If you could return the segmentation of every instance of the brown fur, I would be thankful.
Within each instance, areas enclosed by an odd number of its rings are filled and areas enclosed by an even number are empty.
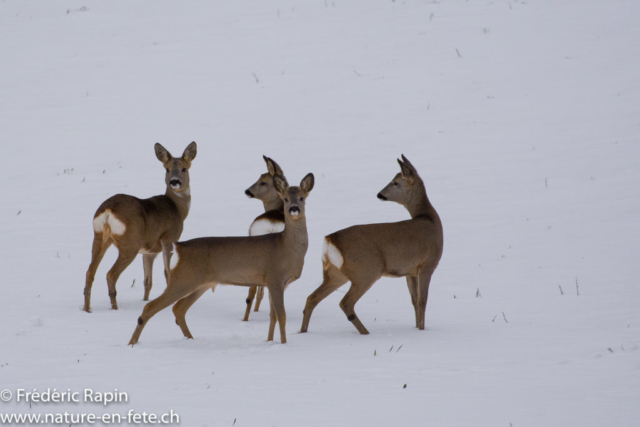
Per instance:
[[[155,257],[162,251],[162,242],[174,242],[178,240],[183,230],[183,223],[188,214],[191,200],[188,170],[197,153],[196,143],[192,142],[185,150],[182,158],[173,158],[169,152],[159,144],[155,144],[156,155],[167,171],[165,179],[167,187],[165,195],[156,196],[146,199],[140,199],[129,195],[119,194],[108,199],[99,207],[94,216],[94,220],[108,211],[108,216],[113,216],[126,227],[123,234],[116,234],[107,221],[102,230],[94,230],[94,238],[91,261],[86,277],[84,310],[90,312],[91,290],[96,271],[107,249],[113,244],[119,249],[119,255],[116,262],[107,275],[107,280],[112,307],[117,310],[116,283],[120,275],[131,263],[139,253],[143,253],[144,281],[144,300],[148,300],[152,284],[152,268]],[[171,184],[172,180],[178,180],[180,187],[174,189]]]
[[[218,237],[200,238],[175,244],[176,255],[170,253],[174,245],[163,243],[167,259],[177,256],[177,263],[169,271],[167,288],[163,294],[145,306],[129,344],[136,344],[144,327],[155,314],[172,304],[177,323],[187,338],[192,338],[185,319],[186,312],[205,291],[220,284],[243,286],[264,286],[268,288],[271,308],[268,341],[273,340],[276,322],[279,323],[281,342],[286,344],[286,314],[284,304],[284,291],[289,284],[299,278],[301,274],[308,245],[308,240],[305,213],[305,199],[313,187],[314,177],[309,173],[302,181],[299,187],[287,187],[285,179],[278,175],[273,176],[275,187],[284,203],[285,221],[285,228],[283,232],[250,237]],[[300,214],[293,216],[292,212],[297,210]]]
[[[393,181],[378,194],[379,198],[400,203],[410,212],[412,219],[400,222],[362,225],[358,225],[341,230],[326,237],[327,241],[335,246],[343,257],[343,263],[339,268],[330,262],[326,256],[323,260],[324,270],[324,282],[307,298],[301,332],[307,332],[310,318],[315,307],[325,298],[350,280],[352,285],[339,305],[347,317],[361,334],[368,334],[367,330],[357,317],[354,308],[357,302],[380,277],[406,277],[415,313],[416,327],[424,330],[424,319],[431,277],[441,258],[443,247],[443,230],[440,218],[428,199],[423,183],[416,170],[406,158],[402,156],[403,161],[399,161],[402,172],[394,177]]]

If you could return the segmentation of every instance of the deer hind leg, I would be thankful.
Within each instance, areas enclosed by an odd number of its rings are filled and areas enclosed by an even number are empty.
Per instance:
[[[430,281],[434,270],[424,270],[419,273],[418,294],[418,302],[416,310],[417,311],[418,323],[417,327],[421,330],[424,330],[425,324],[425,314],[427,303]]]
[[[414,309],[415,317],[416,327],[419,327],[419,321],[420,317],[419,313],[418,304],[419,299],[418,294],[418,277],[411,276],[407,276],[406,279],[408,287],[411,297],[412,305]]]
[[[180,284],[176,284],[173,286],[168,286],[160,296],[146,304],[141,315],[138,319],[138,324],[130,340],[129,345],[132,345],[137,343],[144,327],[153,316],[165,308],[173,304],[179,300],[188,296],[188,290],[186,293],[183,289],[188,286],[180,286]]]
[[[259,286],[257,290],[256,301],[254,311],[257,312],[259,311],[259,308],[262,300],[264,296],[265,288],[264,286]]]
[[[106,251],[112,243],[110,239],[106,242],[103,242],[103,237],[102,233],[95,233],[92,249],[92,259],[86,275],[86,282],[84,290],[85,301],[84,306],[84,311],[90,312],[90,302],[92,285],[95,278],[95,274],[99,265],[103,258]]]
[[[286,343],[286,314],[284,304],[284,289],[275,289],[272,287],[269,293],[269,297],[271,308],[270,316],[271,320],[269,331],[268,341],[272,341],[274,336],[276,319],[279,326],[281,341],[282,344]]]
[[[194,292],[187,296],[179,300],[173,307],[173,312],[176,319],[176,323],[181,329],[185,337],[189,339],[193,339],[186,322],[186,314],[189,309],[211,286],[207,285],[201,287]]]
[[[144,288],[145,288],[143,301],[148,301],[150,293],[152,286],[152,282],[153,264],[157,254],[143,254],[144,283]]]
[[[324,299],[336,290],[345,284],[349,280],[334,266],[329,264],[329,267],[323,271],[323,282],[308,298],[303,313],[303,320],[301,329],[301,333],[307,332],[311,315],[316,306]]]
[[[357,302],[371,287],[378,279],[359,279],[357,280],[353,280],[350,288],[343,299],[340,302],[340,306],[347,317],[348,321],[349,319],[360,334],[369,334],[368,330],[366,329],[357,316],[354,309]]]
[[[118,309],[116,297],[117,296],[116,285],[118,279],[121,274],[133,261],[137,255],[137,250],[128,250],[124,248],[119,248],[119,255],[115,263],[111,269],[107,274],[107,281],[112,307],[112,309],[116,310]]]
[[[249,289],[248,295],[246,301],[247,305],[243,321],[248,321],[254,297],[256,296],[256,291],[257,293],[258,287],[256,286],[251,286]]]

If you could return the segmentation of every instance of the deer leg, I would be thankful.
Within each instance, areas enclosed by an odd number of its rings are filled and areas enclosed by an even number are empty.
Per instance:
[[[268,337],[267,341],[273,341],[276,322],[277,322],[277,317],[275,309],[272,301],[271,300],[271,293],[270,296],[270,323],[269,328]]]
[[[310,319],[313,311],[318,304],[329,295],[342,286],[349,280],[343,275],[333,266],[328,266],[330,267],[323,272],[324,279],[322,284],[308,297],[303,313],[303,320],[301,329],[301,333],[307,332]]]
[[[172,286],[168,286],[160,296],[146,304],[141,315],[138,319],[138,324],[130,340],[129,345],[132,345],[137,343],[144,327],[153,316],[165,308],[173,304],[177,301],[189,295],[188,289],[185,293],[184,287],[179,284]]]
[[[116,310],[118,309],[116,297],[117,293],[116,286],[117,281],[122,272],[131,264],[137,255],[137,251],[128,251],[119,248],[120,252],[118,257],[115,263],[111,269],[107,274],[107,282],[109,290],[109,294],[111,301],[112,309]]]
[[[262,300],[264,296],[265,288],[264,286],[259,286],[257,290],[256,300],[256,304],[254,310],[256,312],[258,312]]]
[[[103,240],[102,234],[94,233],[94,239],[92,249],[92,259],[86,275],[86,282],[84,292],[85,300],[84,307],[84,311],[90,312],[90,306],[91,290],[97,269],[111,243],[110,239],[106,244]]]
[[[277,288],[271,287],[269,294],[269,298],[271,303],[272,309],[275,313],[279,327],[281,339],[282,344],[286,343],[286,315],[284,303],[284,289]],[[273,333],[271,333],[271,340],[273,338]]]
[[[374,280],[363,280],[353,281],[349,290],[340,302],[340,306],[347,317],[347,318],[361,334],[369,334],[368,330],[363,325],[355,313],[354,309],[357,302],[371,287],[378,279]]]
[[[152,282],[153,264],[157,254],[143,254],[144,283],[144,288],[145,288],[143,301],[148,301],[150,293],[152,286]]]
[[[419,319],[418,300],[419,302],[418,293],[418,277],[411,276],[407,276],[406,279],[408,287],[411,297],[412,305],[414,309],[416,326],[417,328],[419,325]]]
[[[162,250],[163,258],[163,267],[165,278],[168,284],[169,267],[170,263],[170,258],[172,255],[172,248],[173,244],[171,242],[165,241],[161,241]]]
[[[433,273],[433,270],[424,270],[419,273],[418,296],[418,302],[416,310],[418,313],[418,326],[419,330],[424,330],[425,324],[425,314],[428,296],[428,293],[431,277]]]
[[[247,305],[244,318],[243,317],[243,321],[248,321],[253,301],[254,298],[259,287],[255,286],[250,286],[249,291],[246,301]]]
[[[176,323],[181,329],[185,337],[189,339],[194,339],[190,332],[186,323],[186,313],[193,304],[211,287],[207,285],[200,288],[188,296],[179,300],[173,307],[173,312],[176,319]]]

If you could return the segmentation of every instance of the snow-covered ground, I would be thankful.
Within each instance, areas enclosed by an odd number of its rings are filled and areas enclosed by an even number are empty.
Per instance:
[[[0,389],[126,391],[130,402],[109,405],[0,403],[0,413],[176,411],[184,426],[634,426],[640,424],[640,61],[640,3],[636,1],[416,1],[283,0],[211,2],[1,1],[0,6],[0,139],[4,182],[0,207],[0,340]],[[222,287],[204,296],[188,313],[193,340],[184,340],[169,309],[152,319],[135,348],[126,346],[143,307],[142,262],[137,259],[118,280],[119,311],[110,310],[105,277],[117,254],[114,247],[105,256],[94,283],[91,315],[81,311],[85,274],[90,258],[93,213],[103,200],[119,191],[145,198],[164,192],[164,170],[153,154],[153,143],[160,142],[176,155],[193,139],[200,145],[191,172],[193,203],[182,238],[244,234],[263,206],[242,193],[264,170],[263,153],[279,162],[291,183],[313,171],[317,183],[306,204],[310,243],[303,276],[286,290],[288,344],[267,343],[268,305],[243,323],[246,288]],[[402,206],[378,201],[375,196],[397,172],[401,152],[419,169],[445,228],[445,253],[432,281],[425,331],[417,331],[405,279],[382,279],[357,303],[356,312],[372,334],[360,337],[338,306],[346,286],[317,306],[307,334],[298,334],[305,298],[320,284],[322,236],[354,224],[408,219]],[[153,298],[165,288],[160,260],[156,261]]]

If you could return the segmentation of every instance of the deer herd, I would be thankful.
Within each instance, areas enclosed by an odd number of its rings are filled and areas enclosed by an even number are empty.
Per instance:
[[[209,289],[214,290],[218,284],[249,287],[244,321],[248,321],[254,300],[258,312],[265,288],[269,290],[270,318],[268,341],[273,341],[277,322],[282,343],[286,343],[286,314],[284,304],[284,293],[287,286],[301,276],[308,245],[305,205],[307,198],[314,187],[314,175],[310,173],[303,178],[298,186],[290,186],[280,166],[272,158],[264,157],[268,170],[244,193],[250,198],[259,199],[266,210],[254,220],[249,229],[249,236],[233,237],[208,237],[179,241],[191,204],[189,170],[197,152],[197,145],[192,141],[179,158],[175,158],[160,143],[155,144],[155,154],[166,170],[166,194],[145,199],[119,194],[107,199],[96,211],[93,221],[94,236],[91,261],[86,275],[84,310],[90,312],[91,290],[97,268],[108,248],[113,244],[119,252],[116,262],[106,275],[112,309],[118,309],[116,284],[121,273],[131,264],[138,254],[142,254],[144,274],[144,300],[148,302],[152,284],[152,271],[155,258],[162,252],[167,287],[161,295],[145,305],[129,344],[137,344],[144,327],[155,314],[171,305],[177,324],[186,338],[193,338],[186,323],[186,312]],[[351,285],[339,304],[348,319],[361,334],[369,334],[355,312],[355,303],[382,277],[406,277],[418,329],[423,331],[430,279],[443,253],[443,232],[441,220],[427,196],[424,184],[414,166],[402,155],[399,174],[376,195],[380,200],[398,202],[408,210],[411,219],[399,222],[356,225],[325,236],[322,254],[323,282],[307,299],[303,314],[301,332],[307,332],[313,309],[324,299],[349,281]]]

